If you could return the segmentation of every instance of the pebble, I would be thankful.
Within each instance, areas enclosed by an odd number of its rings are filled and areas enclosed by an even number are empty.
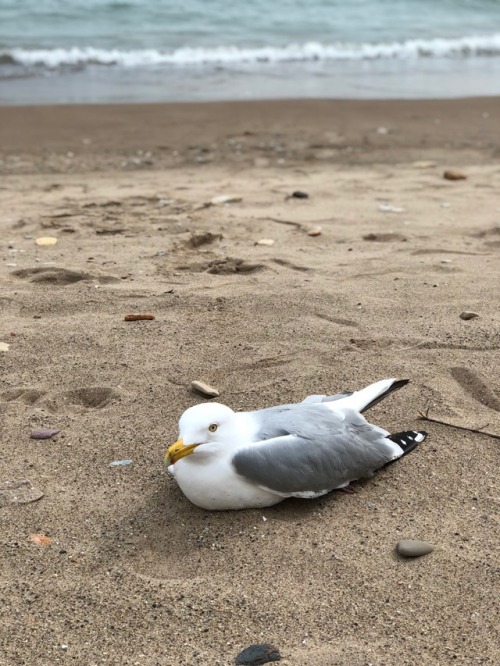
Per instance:
[[[278,649],[273,644],[255,644],[248,647],[238,654],[235,660],[235,666],[257,666],[271,662],[281,661],[281,656]]]
[[[468,320],[473,319],[479,317],[479,314],[476,313],[471,311],[464,311],[459,315],[462,320]]]
[[[310,229],[306,232],[308,236],[315,237],[321,235],[321,227],[315,227]]]
[[[43,440],[45,439],[49,439],[59,433],[60,433],[60,429],[49,429],[41,428],[34,431],[30,434],[30,438],[35,439]]]
[[[266,239],[261,239],[255,243],[256,245],[265,246],[271,246],[275,244],[275,241],[276,240],[264,238]]]
[[[112,461],[108,466],[108,467],[127,466],[133,463],[133,459],[123,459],[125,460],[120,460]]]
[[[24,504],[39,500],[44,496],[44,493],[32,485],[30,481],[26,480],[17,481],[8,480],[0,482],[0,508],[12,504]]]
[[[400,555],[404,557],[417,557],[425,555],[430,553],[434,550],[434,546],[428,542],[416,540],[400,540],[397,544],[397,550]]]
[[[39,246],[52,246],[58,243],[58,239],[54,237],[40,237],[35,240],[35,243]]]
[[[302,191],[296,190],[298,191],[294,191],[291,196],[293,198],[301,199],[305,199],[309,198],[309,194],[303,191]]]
[[[210,204],[215,205],[220,205],[234,203],[238,203],[242,201],[242,197],[237,195],[217,195],[210,200]]]
[[[467,178],[467,176],[463,173],[459,171],[455,170],[446,170],[443,174],[444,179],[450,180],[452,181],[463,180]]]
[[[0,352],[5,352],[9,351],[10,345],[10,344],[4,342],[0,342]]]
[[[195,380],[190,383],[192,388],[193,389],[204,395],[211,397],[219,397],[219,391],[215,388],[201,381]]]

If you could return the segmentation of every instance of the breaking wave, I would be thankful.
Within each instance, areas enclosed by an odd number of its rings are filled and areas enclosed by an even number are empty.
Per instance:
[[[209,48],[180,48],[173,51],[162,51],[154,49],[122,50],[117,49],[79,48],[30,49],[16,48],[0,51],[0,64],[18,65],[54,69],[67,66],[83,66],[91,64],[107,66],[133,67],[171,65],[175,66],[255,64],[266,63],[328,61],[353,61],[387,59],[408,60],[422,58],[464,58],[500,56],[500,33],[487,36],[471,36],[456,38],[415,39],[402,42],[394,42],[357,44],[339,43],[329,45],[314,42],[287,45],[282,47],[271,46],[251,48],[242,48],[234,46],[224,46]]]

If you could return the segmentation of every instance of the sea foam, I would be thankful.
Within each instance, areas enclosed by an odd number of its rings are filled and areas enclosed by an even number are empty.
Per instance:
[[[224,46],[209,48],[181,48],[171,51],[162,51],[154,49],[121,50],[86,47],[43,49],[32,49],[16,48],[0,51],[0,62],[31,67],[35,66],[54,69],[66,66],[84,66],[90,64],[109,66],[133,67],[171,65],[176,66],[257,64],[266,63],[326,61],[353,61],[387,59],[397,59],[404,60],[424,58],[468,58],[500,55],[500,33],[487,36],[470,36],[458,38],[415,39],[402,42],[391,42],[358,44],[346,43],[324,44],[313,42],[275,47],[242,48],[234,46]]]

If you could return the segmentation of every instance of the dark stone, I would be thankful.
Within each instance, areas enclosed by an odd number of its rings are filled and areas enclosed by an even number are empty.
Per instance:
[[[301,199],[305,199],[309,198],[309,194],[305,192],[301,191],[294,191],[291,196],[294,198]]]
[[[238,654],[235,660],[235,666],[257,666],[271,662],[281,661],[281,656],[278,649],[273,644],[255,644],[248,647]]]

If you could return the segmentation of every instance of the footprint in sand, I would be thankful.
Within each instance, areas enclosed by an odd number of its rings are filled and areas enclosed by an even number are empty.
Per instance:
[[[40,389],[29,388],[23,389],[12,389],[0,394],[0,401],[5,402],[10,402],[19,401],[29,405],[42,405],[54,412],[58,411],[65,405],[73,405],[90,409],[101,409],[108,405],[111,401],[120,399],[120,395],[115,389],[104,387],[89,387],[70,390],[54,394],[49,393]]]
[[[13,275],[22,279],[26,279],[33,283],[50,284],[58,286],[62,286],[93,278],[90,274],[70,270],[62,268],[48,267],[49,268],[38,267],[14,271]]]
[[[472,371],[464,367],[455,367],[450,369],[451,375],[464,390],[475,400],[493,410],[500,412],[500,400],[484,381]]]
[[[24,389],[14,389],[6,391],[0,394],[0,400],[4,402],[10,402],[18,400],[23,402],[29,405],[33,405],[40,401],[46,394],[46,392],[38,389],[30,388]]]
[[[211,274],[247,274],[259,271],[265,269],[265,265],[258,263],[250,263],[242,259],[226,257],[227,258],[214,260],[209,262],[197,263],[186,265],[181,265],[177,266],[177,270],[184,270],[193,273],[198,273],[205,272]]]
[[[120,397],[118,392],[110,388],[100,387],[93,387],[89,388],[81,388],[72,390],[59,394],[60,398],[69,403],[93,409],[99,409],[104,407],[110,403],[113,399],[117,399]]]
[[[97,279],[101,283],[111,283],[120,282],[120,278],[110,275],[100,275],[96,276],[83,272],[75,271],[63,268],[49,267],[35,267],[31,268],[18,270],[13,272],[13,276],[28,280],[33,283],[46,284],[57,286],[64,286],[76,283],[81,281]]]

